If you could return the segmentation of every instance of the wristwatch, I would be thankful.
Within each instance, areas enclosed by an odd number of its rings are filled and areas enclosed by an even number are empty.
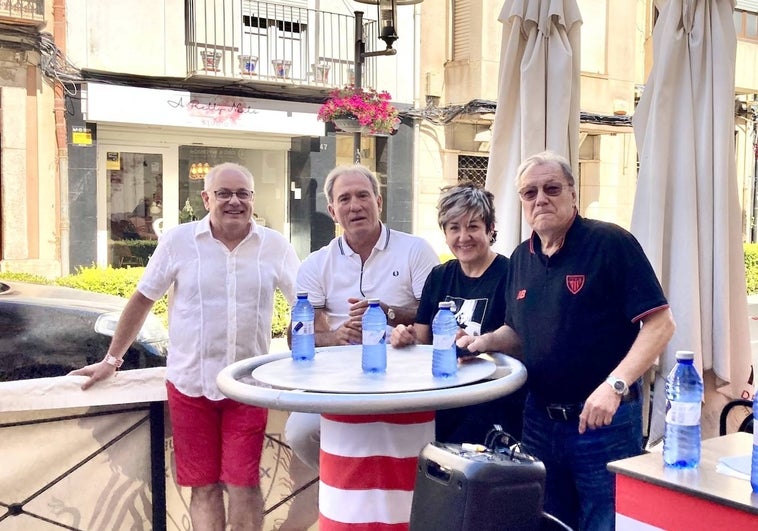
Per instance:
[[[107,353],[104,359],[105,363],[109,364],[117,369],[121,367],[123,363],[123,359],[115,357]]]
[[[388,306],[386,314],[387,314],[388,321],[393,322],[394,322],[396,316],[395,312],[393,308]]]
[[[605,381],[611,386],[616,394],[623,396],[629,394],[629,387],[625,381],[612,375],[610,375]]]

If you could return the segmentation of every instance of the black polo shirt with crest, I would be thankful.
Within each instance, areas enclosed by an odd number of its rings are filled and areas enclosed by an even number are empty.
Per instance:
[[[577,214],[566,236],[562,247],[549,258],[542,253],[539,237],[534,233],[513,252],[508,276],[506,321],[520,336],[528,377],[527,384],[530,392],[543,403],[575,403],[584,401],[595,388],[600,385],[626,355],[639,332],[641,321],[645,316],[668,306],[660,284],[640,245],[631,233],[614,224],[582,218]]]

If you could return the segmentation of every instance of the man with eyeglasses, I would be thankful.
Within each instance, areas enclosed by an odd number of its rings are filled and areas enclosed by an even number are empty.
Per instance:
[[[290,303],[294,301],[296,274],[300,263],[293,248],[282,235],[253,222],[253,177],[246,168],[231,162],[213,167],[207,174],[201,195],[208,215],[198,221],[183,224],[164,233],[119,321],[116,331],[104,360],[71,373],[89,377],[82,390],[114,375],[124,354],[156,300],[173,287],[169,326],[170,340],[166,371],[168,402],[173,432],[177,483],[192,489],[189,511],[193,530],[222,530],[228,523],[233,530],[261,530],[263,522],[263,499],[259,484],[259,468],[267,418],[267,409],[238,403],[225,397],[216,386],[216,377],[223,368],[236,361],[269,352],[275,288],[279,288]],[[228,519],[224,505],[224,490],[228,496]]]
[[[613,475],[606,468],[608,462],[638,454],[642,452],[642,414],[640,380],[672,337],[675,326],[666,298],[650,264],[637,240],[626,230],[609,223],[586,219],[578,215],[575,181],[568,160],[547,151],[527,158],[518,169],[517,185],[526,219],[534,233],[513,252],[507,282],[507,307],[504,327],[476,338],[464,336],[458,344],[475,352],[520,350],[528,373],[528,396],[524,414],[523,447],[544,462],[546,470],[545,510],[577,530],[609,530],[615,526],[615,485]]]

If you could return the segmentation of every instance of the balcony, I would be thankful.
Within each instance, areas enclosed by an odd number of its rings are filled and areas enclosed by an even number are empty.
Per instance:
[[[187,68],[189,76],[219,78],[233,82],[244,82],[261,85],[267,84],[300,89],[327,89],[354,83],[355,16],[313,10],[285,4],[242,0],[191,0],[187,5]],[[364,41],[369,52],[379,43],[377,36],[378,26],[377,21],[364,20]],[[363,86],[373,86],[376,78],[376,60],[370,57],[365,59],[363,70]]]
[[[44,0],[0,0],[0,23],[13,24],[40,27],[44,25]]]

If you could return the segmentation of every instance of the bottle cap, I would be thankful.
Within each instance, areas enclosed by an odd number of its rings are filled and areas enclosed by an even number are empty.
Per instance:
[[[380,304],[380,299],[378,298],[368,298],[367,301],[370,305],[373,304]]]
[[[452,308],[454,303],[451,301],[442,301],[438,303],[438,308]]]
[[[694,352],[692,351],[680,350],[676,352],[676,359],[679,360],[694,360]]]
[[[307,298],[308,296],[308,292],[303,291],[299,291],[298,293],[297,291],[297,298]]]

